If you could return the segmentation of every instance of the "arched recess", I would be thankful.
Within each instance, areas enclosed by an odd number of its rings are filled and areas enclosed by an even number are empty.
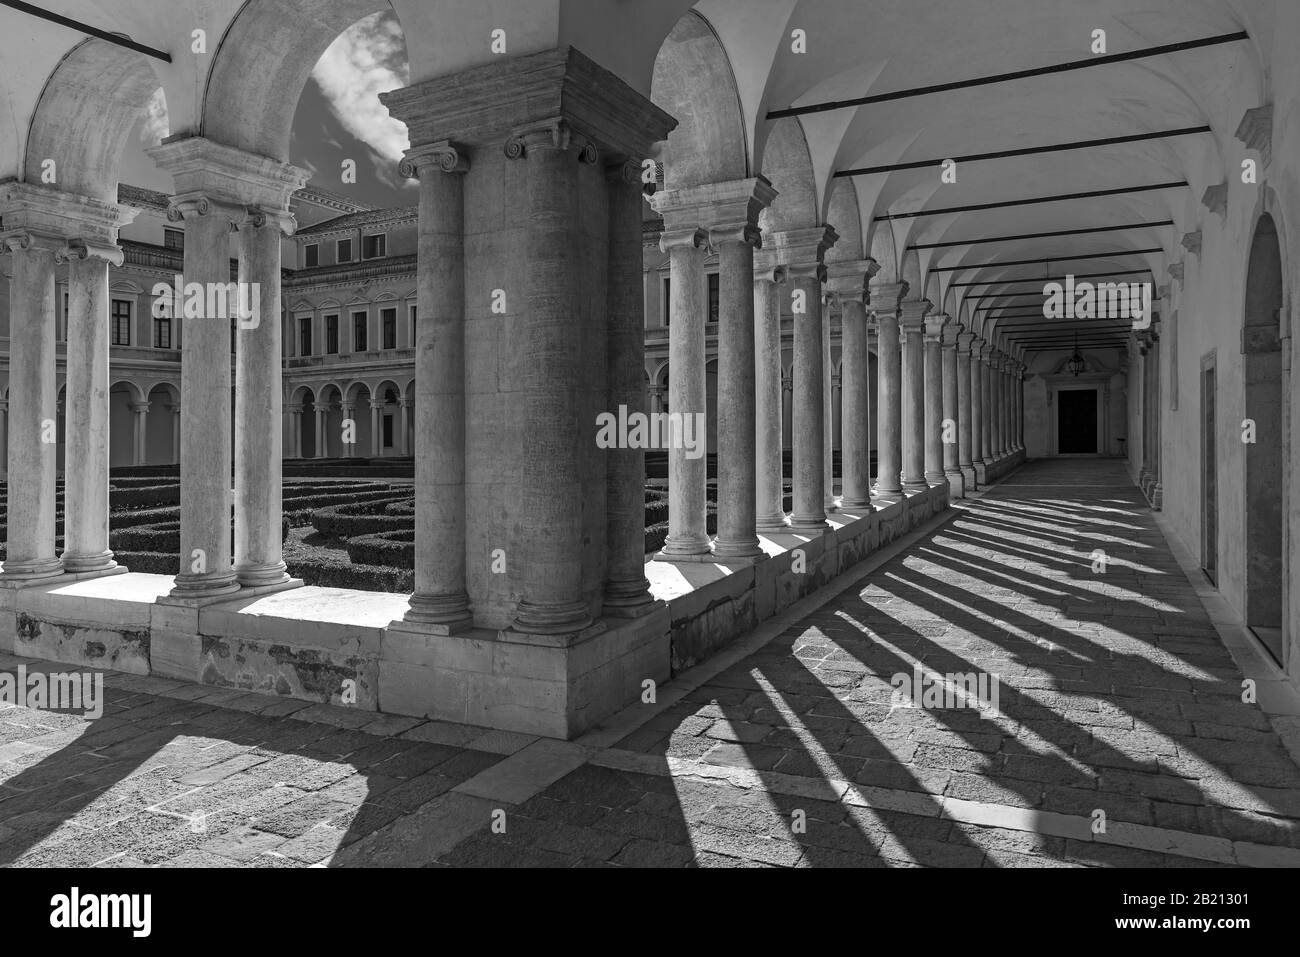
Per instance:
[[[1245,565],[1245,621],[1281,665],[1282,657],[1283,572],[1285,567],[1283,501],[1284,466],[1281,320],[1284,282],[1279,234],[1271,214],[1263,213],[1256,222],[1247,269],[1242,334],[1244,405],[1245,417],[1254,423],[1254,441],[1245,443],[1244,547]]]
[[[148,393],[149,410],[147,414],[146,429],[145,463],[151,465],[174,464],[179,462],[179,451],[177,444],[179,433],[175,410],[180,404],[179,390],[169,383],[160,383],[153,386]]]
[[[772,205],[763,211],[759,221],[765,236],[771,232],[815,227],[820,224],[819,215],[820,205],[809,151],[803,128],[798,119],[784,118],[773,123],[761,162],[761,170],[777,191],[777,196]]]
[[[744,179],[748,174],[748,145],[735,77],[725,50],[706,18],[691,10],[678,20],[661,47],[655,61],[651,90],[651,101],[679,120],[678,125],[669,135],[662,153],[665,187],[671,189]]]
[[[292,122],[304,85],[322,54],[337,37],[356,22],[372,14],[394,9],[386,0],[249,0],[231,23],[216,49],[202,102],[202,136],[220,143],[287,163]]]
[[[53,160],[57,189],[106,202],[116,202],[120,163],[130,134],[153,94],[163,85],[147,57],[98,39],[89,39],[71,50],[55,69],[43,89],[28,132],[23,178],[30,183],[41,183],[46,161]]]
[[[109,467],[149,464],[147,458],[137,457],[136,410],[146,400],[143,392],[137,384],[127,380],[119,380],[112,383],[109,392]]]

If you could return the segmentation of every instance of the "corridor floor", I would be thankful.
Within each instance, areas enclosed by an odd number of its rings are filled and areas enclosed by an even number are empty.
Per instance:
[[[1267,716],[1243,697],[1242,678],[1138,493],[1116,461],[1058,460],[1030,463],[850,587],[796,620],[768,624],[736,647],[659,689],[659,703],[631,708],[605,729],[568,743],[138,677],[107,674],[109,707],[98,720],[15,707],[0,709],[0,863],[19,865],[425,866],[1300,866],[1300,769]],[[997,676],[997,710],[952,698],[934,707],[900,707],[895,687],[919,665],[924,674]],[[4,658],[3,669],[61,666]]]

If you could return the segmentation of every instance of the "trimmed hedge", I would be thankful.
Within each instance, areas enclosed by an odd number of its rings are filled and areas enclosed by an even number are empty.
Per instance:
[[[410,529],[413,523],[412,517],[385,513],[385,507],[390,501],[401,500],[389,497],[390,499],[332,506],[318,509],[312,514],[311,523],[321,534],[337,538],[347,538],[387,531],[400,531]]]
[[[362,565],[379,565],[405,569],[414,569],[414,529],[402,530],[354,537],[347,541],[346,549],[352,563]]]

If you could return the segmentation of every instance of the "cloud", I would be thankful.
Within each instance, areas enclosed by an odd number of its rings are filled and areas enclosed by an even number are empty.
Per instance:
[[[385,163],[396,164],[410,145],[405,125],[391,116],[378,98],[378,94],[409,84],[409,70],[403,34],[395,16],[390,13],[377,13],[358,22],[338,37],[326,50],[313,70],[312,76],[334,115],[345,129],[364,144]]]
[[[141,142],[147,146],[158,145],[170,132],[169,121],[165,95],[163,88],[159,87],[150,98],[143,111],[139,137]]]

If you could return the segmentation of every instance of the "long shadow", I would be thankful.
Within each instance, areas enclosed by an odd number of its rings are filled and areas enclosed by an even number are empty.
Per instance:
[[[327,822],[338,831],[338,849],[347,846],[495,762],[501,757],[404,739],[386,738],[290,717],[272,717],[110,688],[105,684],[105,716],[87,723],[83,733],[39,757],[0,784],[1,864],[89,866],[121,854],[148,852],[161,862],[255,823],[268,823],[284,838],[306,814],[307,828]],[[41,728],[68,730],[68,715],[11,708],[0,712],[0,722],[7,724],[21,716],[29,731]],[[327,788],[355,775],[365,800],[341,800]],[[45,662],[29,664],[29,670],[66,670],[67,666]],[[66,824],[74,829],[41,846]],[[412,862],[418,862],[421,850],[412,847]]]

